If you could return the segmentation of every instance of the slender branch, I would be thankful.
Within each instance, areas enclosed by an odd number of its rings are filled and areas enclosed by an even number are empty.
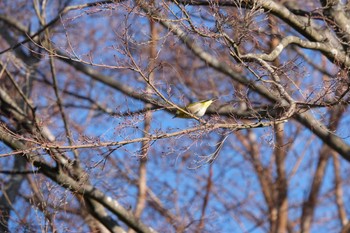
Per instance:
[[[63,9],[59,11],[56,17],[46,24],[42,26],[42,28],[35,33],[31,35],[27,35],[28,38],[27,38],[16,44],[2,51],[0,51],[0,55],[12,50],[13,50],[29,42],[34,40],[35,38],[41,34],[47,29],[56,24],[58,20],[62,17],[62,15],[66,14],[71,11],[75,10],[79,10],[85,8],[97,6],[105,4],[109,4],[121,2],[126,0],[112,0],[110,1],[101,1],[92,3],[80,4],[81,5],[67,6],[63,8]],[[1,17],[0,20],[6,20],[6,17]]]
[[[199,222],[195,232],[198,233],[204,232],[203,231],[205,224],[205,215],[208,204],[210,200],[210,194],[212,190],[213,180],[212,182],[213,176],[213,163],[210,163],[208,167],[208,174],[206,183],[205,192],[203,199],[203,204],[202,204],[200,221]]]
[[[340,160],[336,153],[332,152],[333,163],[334,171],[334,182],[335,196],[335,200],[337,207],[338,213],[338,217],[340,221],[342,226],[345,227],[348,223],[349,222],[346,211],[346,207],[343,198],[344,200],[344,194],[342,184],[343,184],[341,174],[340,175],[341,169],[341,164],[339,160]]]
[[[150,147],[150,141],[143,141],[141,145],[141,150],[142,152],[138,172],[139,177],[138,182],[138,191],[137,202],[135,210],[135,216],[139,219],[146,205],[147,195],[147,163],[148,155]],[[150,31],[150,39],[151,41],[149,49],[149,58],[150,60],[148,68],[148,73],[150,74],[148,79],[149,83],[153,83],[155,78],[153,72],[155,65],[156,51],[158,36],[154,21],[151,19],[149,19]],[[146,137],[151,133],[152,111],[148,111],[145,113],[144,128],[144,137]],[[151,86],[147,84],[145,91],[147,93],[151,91]],[[152,104],[146,103],[144,108],[150,108]],[[154,6],[154,1],[151,1],[150,4]],[[129,54],[131,55],[130,51],[128,50]]]
[[[68,119],[65,112],[59,91],[58,90],[57,78],[55,65],[54,61],[54,57],[52,55],[53,48],[50,42],[50,35],[49,30],[48,28],[45,32],[46,40],[48,44],[48,49],[50,52],[49,56],[50,68],[52,78],[53,82],[53,87],[55,95],[57,100],[57,104],[62,118],[65,130],[69,144],[72,145],[74,144],[73,139],[73,137],[71,131],[69,127]],[[75,165],[79,165],[79,155],[77,151],[73,150],[74,157],[75,161]],[[42,19],[43,23],[45,22],[45,19]]]
[[[280,98],[273,92],[262,86],[248,80],[244,77],[236,72],[223,62],[220,61],[206,52],[199,46],[195,42],[195,40],[189,37],[187,33],[186,33],[174,23],[166,20],[165,18],[156,11],[141,1],[139,5],[147,14],[151,16],[167,29],[177,36],[191,51],[207,64],[218,71],[228,76],[233,80],[238,82],[245,86],[250,88],[267,99],[273,102],[278,102]],[[342,139],[333,134],[328,130],[310,114],[303,113],[294,114],[294,118],[311,130],[326,143],[340,154],[350,162],[350,146],[345,143]],[[276,3],[269,0],[260,1],[256,1],[271,12],[279,16],[296,27],[306,35],[313,41],[324,41],[324,38],[321,33],[300,21],[294,16],[291,13],[288,9]],[[333,60],[339,61],[336,56]],[[335,49],[335,55],[338,54]],[[346,61],[340,61],[344,63]],[[291,111],[294,108],[290,108]]]
[[[21,175],[32,174],[36,174],[41,172],[40,169],[36,169],[38,170],[31,170],[29,171],[25,170],[21,171],[13,170],[0,170],[1,175],[2,174],[13,175]]]
[[[4,157],[17,154],[28,153],[44,149],[44,150],[57,149],[67,150],[79,149],[96,148],[116,146],[119,147],[133,143],[136,143],[146,141],[151,141],[184,135],[203,130],[208,131],[212,131],[218,129],[228,129],[234,131],[245,129],[259,128],[264,127],[268,127],[274,124],[286,122],[286,120],[278,121],[262,122],[242,124],[209,124],[201,125],[183,130],[171,133],[155,135],[150,135],[147,137],[143,137],[124,141],[112,142],[108,142],[92,143],[77,145],[62,145],[51,143],[46,143],[36,142],[39,146],[34,147],[23,150],[8,153],[0,154],[0,157]],[[22,140],[26,140],[24,137],[18,137]]]
[[[108,196],[104,193],[91,185],[80,182],[78,180],[71,177],[63,172],[59,172],[59,170],[52,167],[43,162],[40,156],[37,156],[28,152],[26,157],[30,163],[34,165],[35,167],[40,168],[42,173],[60,185],[68,190],[70,190],[74,193],[77,193],[82,195],[86,198],[97,201],[98,203],[102,205],[114,214],[126,224],[138,232],[147,233],[155,233],[156,231],[150,228],[137,219],[135,217],[131,212],[127,210],[116,200]],[[10,147],[15,150],[26,150],[27,146],[8,132],[2,127],[0,127],[0,140]],[[111,225],[107,225],[112,232],[120,233],[124,232],[119,226],[116,221],[110,218],[108,214],[103,216],[99,216],[104,223],[108,221]]]
[[[30,108],[34,116],[35,108],[31,102],[23,92],[19,86],[18,85],[11,73],[6,69],[6,65],[2,64],[2,62],[0,62],[0,67],[4,67],[3,68],[7,76],[10,80],[11,82],[14,86],[16,90],[20,95],[25,102]]]

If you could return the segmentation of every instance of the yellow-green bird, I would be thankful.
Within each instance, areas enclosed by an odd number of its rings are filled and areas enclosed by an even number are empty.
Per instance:
[[[207,109],[216,99],[210,99],[208,100],[204,100],[197,102],[191,103],[184,108],[186,111],[198,117],[202,117],[205,113]],[[192,118],[191,116],[179,110],[177,110],[174,117],[181,118]]]

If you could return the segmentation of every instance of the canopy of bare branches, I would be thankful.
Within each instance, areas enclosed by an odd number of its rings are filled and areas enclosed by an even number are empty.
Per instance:
[[[127,0],[102,1],[2,0],[0,7],[0,232],[228,232],[271,233],[350,232],[349,214],[350,122],[349,114],[350,66],[350,2],[337,0],[284,1],[280,0]],[[194,116],[185,106],[193,102],[215,98],[203,117]],[[190,118],[173,118],[175,111]]]

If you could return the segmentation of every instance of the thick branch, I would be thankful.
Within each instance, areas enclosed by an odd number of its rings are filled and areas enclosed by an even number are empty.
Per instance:
[[[147,5],[140,2],[139,4],[141,8],[166,28],[171,31],[196,55],[207,64],[222,73],[230,77],[234,80],[250,88],[272,102],[279,102],[279,97],[270,90],[253,82],[249,81],[233,70],[226,64],[220,61],[203,50],[203,48],[197,45],[193,39],[191,38],[175,24],[169,21],[165,20],[165,18],[154,11]],[[326,144],[339,153],[350,162],[350,146],[337,136],[329,132],[324,126],[308,113],[300,113],[294,115],[294,118],[312,131],[326,143]],[[316,31],[310,31],[311,29],[309,29],[309,36],[314,36],[315,41],[319,41],[323,39]],[[271,1],[265,1],[265,6],[271,5],[270,11],[278,10],[276,3],[271,3]],[[281,8],[281,13],[286,13],[286,17],[291,13],[285,8]],[[293,20],[298,22],[300,24],[299,20],[293,19]],[[304,24],[298,26],[306,27]]]
[[[82,184],[77,181],[66,174],[65,174],[58,169],[53,168],[42,162],[37,160],[37,156],[27,156],[30,163],[37,167],[41,169],[41,172],[63,187],[67,189],[80,194],[87,198],[94,200],[101,204],[115,214],[124,222],[129,226],[135,230],[139,232],[154,233],[155,231],[151,229],[135,218],[133,214],[120,205],[116,200],[106,195],[102,192],[90,185]],[[18,140],[16,139],[1,127],[0,128],[0,140],[2,141],[10,147],[15,150],[26,150],[26,146]],[[108,223],[114,224],[112,225],[108,225],[107,227],[114,232],[123,232],[119,225],[108,216],[100,216],[108,219]],[[106,223],[107,221],[103,221],[101,222]]]

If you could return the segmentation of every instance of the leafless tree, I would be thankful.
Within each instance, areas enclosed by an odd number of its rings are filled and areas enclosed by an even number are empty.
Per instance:
[[[350,144],[348,111],[350,82],[350,2],[337,0],[304,1],[262,0],[136,0],[92,1],[3,0],[0,6],[0,232],[269,232],[273,233],[312,232],[350,232],[348,217]],[[190,114],[185,107],[188,103],[211,98],[219,98],[209,108],[205,116],[200,118]],[[176,111],[186,112],[192,116],[187,119],[172,118]]]

